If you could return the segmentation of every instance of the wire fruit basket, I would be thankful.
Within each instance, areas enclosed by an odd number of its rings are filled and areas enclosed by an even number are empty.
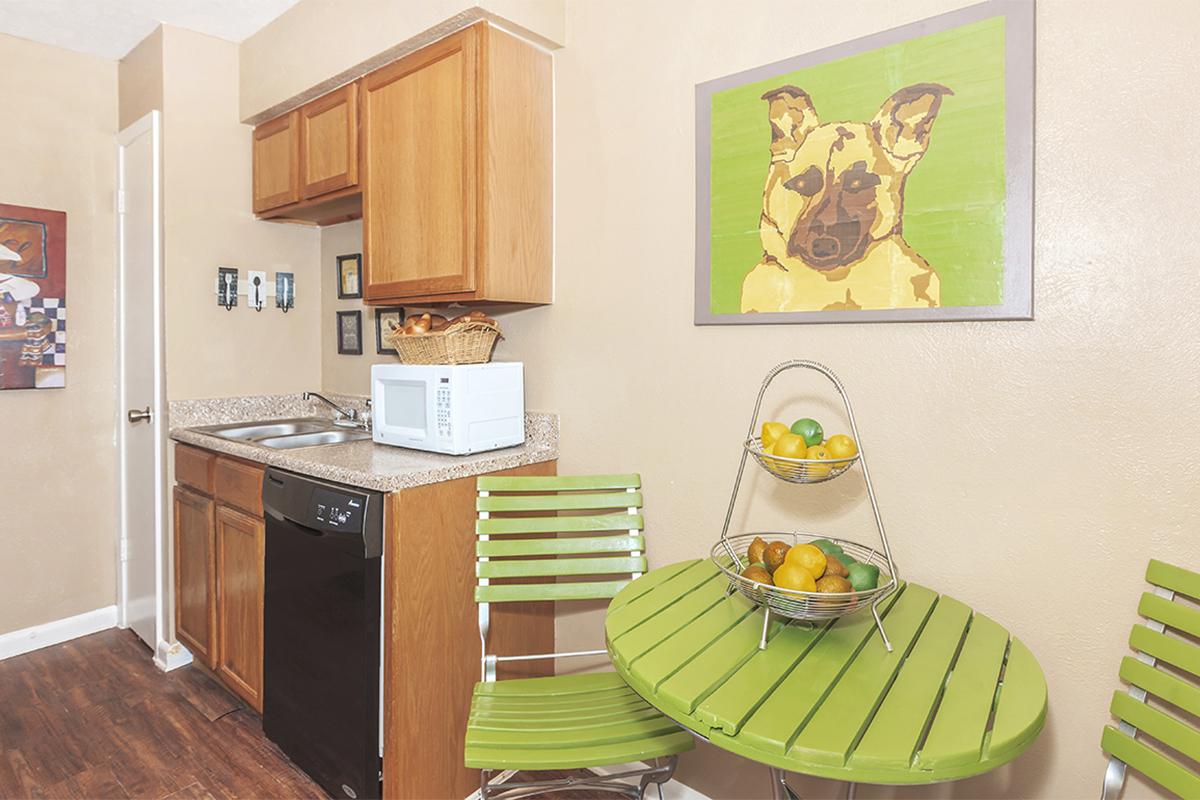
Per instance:
[[[752,415],[720,539],[711,550],[710,558],[729,580],[731,593],[737,591],[764,610],[760,649],[766,648],[771,613],[790,619],[809,621],[828,621],[869,607],[887,650],[892,651],[879,611],[879,604],[899,586],[899,575],[892,556],[871,480],[866,457],[849,398],[841,382],[831,370],[815,361],[797,359],[779,363],[768,372],[760,388]],[[860,465],[881,544],[881,548],[873,548],[851,541],[801,532],[760,534],[748,533],[730,536],[729,531],[744,475],[747,458],[751,455],[766,472],[785,482],[803,484],[824,482],[847,472],[857,461]],[[794,459],[763,453],[760,439],[755,436],[764,395],[778,374],[791,369],[805,369],[817,372],[829,380],[842,399],[853,437],[858,447],[857,455],[849,459],[829,460]],[[793,541],[793,546],[822,539],[835,543],[855,560],[876,566],[881,571],[875,589],[844,593],[805,592],[756,582],[740,574],[747,565],[742,558],[755,535]]]
[[[859,460],[859,455],[843,459],[830,459],[826,460],[790,458],[763,452],[760,436],[752,436],[745,441],[744,448],[764,470],[778,478],[791,483],[807,484],[824,482],[840,476],[850,469]]]
[[[887,560],[879,550],[846,540],[800,532],[756,532],[734,536],[713,546],[711,556],[713,561],[727,577],[733,587],[749,600],[780,616],[792,619],[814,621],[834,619],[867,606],[878,596],[886,595],[894,588],[895,580],[889,573]],[[735,553],[743,553],[756,536],[771,540],[789,541],[793,545],[810,543],[821,540],[834,543],[857,562],[875,566],[880,569],[879,582],[875,589],[840,593],[805,592],[757,582],[740,574],[746,563],[739,557],[735,560],[726,552],[724,544],[728,543]]]

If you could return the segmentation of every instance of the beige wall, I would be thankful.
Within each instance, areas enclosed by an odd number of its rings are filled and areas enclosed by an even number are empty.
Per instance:
[[[116,389],[115,305],[115,146],[113,137],[117,129],[117,64],[0,34],[0,97],[4,101],[5,121],[0,127],[0,202],[66,211],[67,215],[67,298],[70,311],[66,389],[0,391],[0,416],[5,420],[3,465],[0,469],[0,588],[0,634],[111,605],[116,599],[115,393]]]
[[[1036,322],[797,326],[693,327],[694,84],[965,5],[957,0],[755,3],[748,2],[568,2],[569,45],[556,53],[557,303],[507,315],[500,357],[526,360],[529,406],[562,413],[562,472],[640,470],[645,480],[651,561],[657,565],[706,554],[719,531],[756,389],[768,367],[789,357],[815,357],[839,372],[852,395],[896,557],[906,577],[950,593],[1011,628],[1031,647],[1048,674],[1051,707],[1044,736],[1017,764],[981,779],[894,794],[910,797],[1094,797],[1105,765],[1097,745],[1149,556],[1199,567],[1200,435],[1191,423],[1200,413],[1200,304],[1192,187],[1200,182],[1200,136],[1191,116],[1195,86],[1191,40],[1179,33],[1200,25],[1200,10],[1184,0],[1154,3],[1047,0],[1038,4]],[[858,481],[844,478],[823,486],[787,488],[752,470],[753,508],[737,515],[737,530],[787,523],[868,540],[874,535]],[[680,776],[715,797],[767,796],[759,771],[732,757],[686,757]],[[838,417],[830,406],[800,401],[805,382],[784,383],[768,407],[772,415]],[[600,623],[563,617],[558,644],[568,650],[596,640]],[[831,784],[815,784],[805,796],[833,795]],[[864,788],[860,797],[893,794]]]
[[[476,19],[489,18],[525,33],[551,47],[565,42],[564,0],[489,0],[486,11],[465,0],[423,0],[419,3],[390,0],[303,0],[241,44],[241,119],[249,119],[274,108],[262,120],[282,111],[285,103],[321,84],[328,90],[365,73],[375,57],[385,53],[383,64]]]
[[[120,60],[118,69],[119,89],[119,128],[124,129],[153,110],[163,110],[163,30],[161,25]]]
[[[322,228],[321,233],[320,281],[321,285],[321,385],[327,391],[341,394],[366,395],[370,394],[370,368],[373,363],[397,363],[396,356],[376,354],[374,307],[364,305],[360,299],[337,299],[336,257],[340,255],[362,253],[362,227],[361,220]],[[337,352],[336,311],[361,310],[363,319],[363,354],[359,356],[343,355]]]
[[[251,129],[238,121],[238,49],[236,44],[182,29],[163,26],[166,364],[169,399],[297,392],[320,385],[319,231],[312,227],[255,221],[251,209]],[[293,271],[296,276],[296,307],[285,315],[270,303],[261,313],[250,310],[244,296],[231,312],[217,306],[214,291],[217,266],[237,266],[244,282],[246,269],[266,270],[270,282],[276,271]]]

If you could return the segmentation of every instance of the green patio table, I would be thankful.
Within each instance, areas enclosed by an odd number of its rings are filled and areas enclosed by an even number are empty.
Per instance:
[[[960,779],[985,772],[1015,759],[1033,743],[1044,725],[1048,691],[1041,668],[1026,646],[993,620],[950,597],[912,583],[903,584],[880,605],[883,621],[895,650],[888,653],[868,610],[816,625],[772,619],[766,649],[759,650],[763,612],[737,593],[728,594],[728,582],[708,559],[685,561],[656,569],[629,583],[611,601],[605,623],[607,646],[616,671],[651,705],[717,746],[771,767],[775,797],[789,797],[783,770],[855,783],[918,784]]]

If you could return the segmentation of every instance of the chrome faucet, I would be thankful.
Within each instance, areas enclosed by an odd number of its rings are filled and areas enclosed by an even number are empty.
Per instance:
[[[349,426],[359,426],[358,415],[356,409],[340,406],[319,393],[306,391],[302,395],[303,400],[308,401],[314,399],[320,401],[332,409],[335,413],[334,423],[338,425]]]

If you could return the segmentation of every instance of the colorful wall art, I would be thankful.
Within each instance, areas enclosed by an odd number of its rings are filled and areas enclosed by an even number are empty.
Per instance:
[[[44,389],[65,387],[67,306],[66,299],[66,212],[0,204],[0,389]]]

